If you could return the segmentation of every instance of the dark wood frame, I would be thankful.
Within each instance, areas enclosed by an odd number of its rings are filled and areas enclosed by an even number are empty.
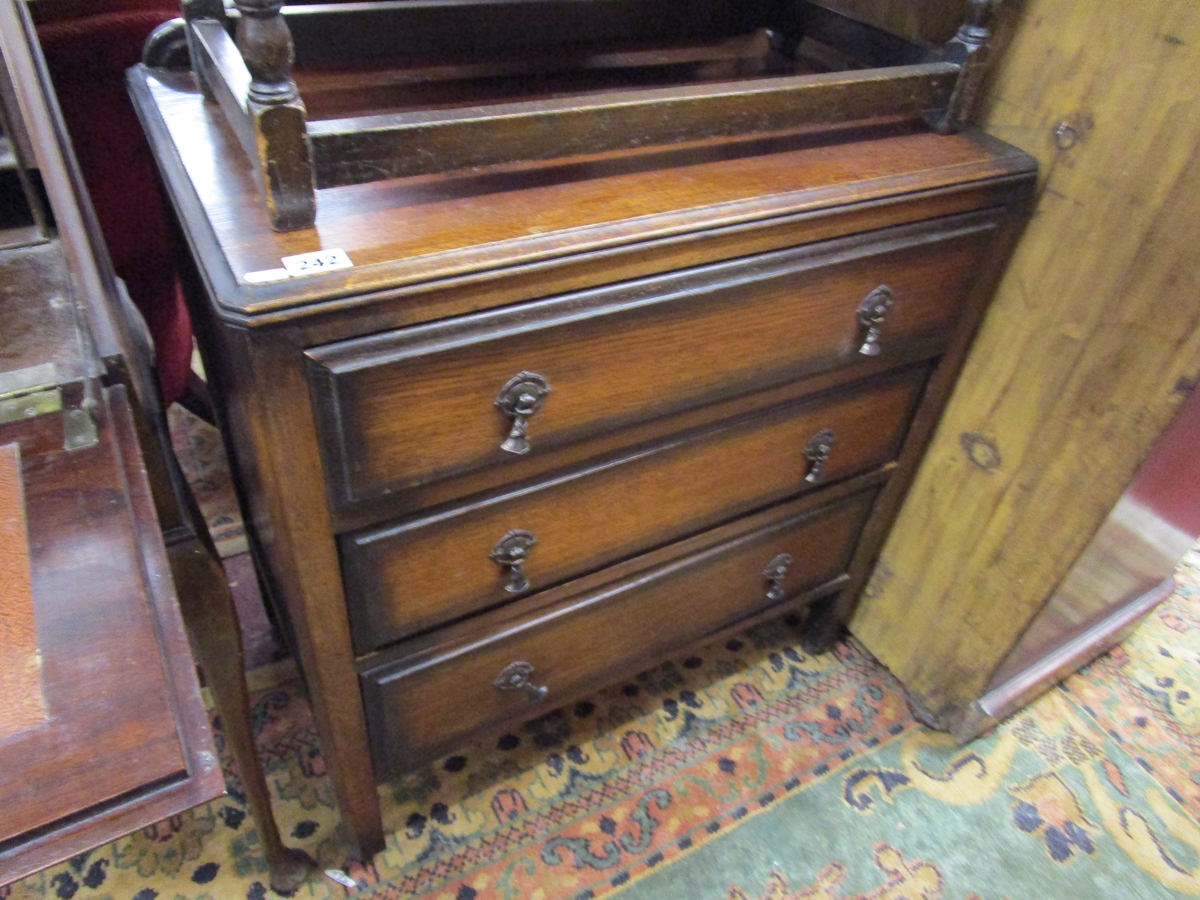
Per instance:
[[[972,0],[972,18],[944,48],[926,47],[852,19],[809,0],[762,0],[712,16],[698,0],[682,12],[678,0],[589,0],[586,18],[577,11],[583,0],[480,0],[466,4],[444,0],[413,0],[283,7],[283,0],[236,0],[237,11],[227,14],[221,0],[183,0],[184,17],[148,43],[147,66],[163,66],[179,60],[178,48],[186,42],[193,72],[207,97],[216,100],[253,167],[274,229],[289,232],[314,225],[318,189],[474,167],[758,134],[876,119],[923,120],[942,133],[956,131],[969,121],[981,83],[992,0]],[[417,47],[426,53],[469,46],[474,53],[556,43],[666,37],[669,33],[711,38],[730,28],[765,31],[780,56],[793,58],[804,37],[832,47],[839,71],[552,99],[499,103],[460,109],[374,114],[311,123],[292,72],[292,63],[352,66]]]

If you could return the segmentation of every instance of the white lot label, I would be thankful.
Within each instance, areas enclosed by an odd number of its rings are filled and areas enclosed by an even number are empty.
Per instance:
[[[352,267],[352,263],[344,251],[340,249],[331,249],[281,258],[281,263],[293,277]]]
[[[292,275],[287,269],[281,268],[276,268],[267,270],[245,273],[243,279],[246,283],[253,284],[260,284],[289,279]]]

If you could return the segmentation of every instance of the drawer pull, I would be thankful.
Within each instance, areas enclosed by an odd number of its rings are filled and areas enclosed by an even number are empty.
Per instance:
[[[868,356],[878,356],[882,351],[879,341],[883,324],[894,303],[893,291],[887,285],[881,285],[869,293],[862,302],[857,311],[857,317],[860,328],[865,330],[862,344],[859,349],[860,354]]]
[[[509,569],[509,582],[506,586],[506,592],[519,593],[529,589],[530,584],[523,571],[523,565],[537,542],[536,537],[531,532],[520,530],[511,530],[497,543],[490,554],[490,558],[499,565]]]
[[[508,438],[501,445],[502,450],[519,455],[526,455],[532,447],[526,438],[526,433],[529,419],[540,408],[551,389],[547,380],[542,376],[531,372],[523,371],[508,381],[501,390],[494,404],[513,422]]]
[[[786,597],[783,583],[788,567],[792,565],[794,561],[792,556],[786,553],[779,555],[772,559],[762,574],[769,586],[766,592],[767,599],[777,601]]]
[[[837,440],[836,433],[830,429],[822,429],[813,436],[806,444],[803,453],[810,463],[809,470],[804,480],[808,483],[815,484],[820,483],[824,477],[824,467]]]
[[[493,685],[500,690],[517,690],[524,691],[530,702],[539,702],[545,698],[548,693],[548,688],[544,685],[535,685],[529,679],[535,670],[533,665],[527,662],[517,661],[506,666],[494,679]]]

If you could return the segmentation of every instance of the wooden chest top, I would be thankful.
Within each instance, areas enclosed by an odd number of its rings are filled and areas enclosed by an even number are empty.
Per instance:
[[[408,299],[400,319],[385,324],[409,324],[549,293],[862,231],[873,227],[998,205],[1011,198],[997,195],[996,179],[1012,175],[1025,182],[1037,165],[1029,155],[979,133],[942,135],[884,122],[872,128],[804,130],[764,138],[714,141],[637,153],[603,154],[556,163],[520,164],[322,189],[315,228],[283,233],[272,231],[254,182],[254,171],[213,102],[204,100],[189,74],[132,69],[130,85],[221,315],[256,326],[328,311],[325,302],[339,301],[339,310],[403,296]],[[280,269],[282,257],[332,249],[344,250],[354,267],[259,285],[246,275]],[[537,292],[515,286],[513,277],[537,269]],[[435,292],[450,285],[458,289],[453,309]],[[513,291],[497,295],[492,288],[501,275]],[[491,283],[487,297],[462,288]],[[879,209],[909,203],[912,212]]]

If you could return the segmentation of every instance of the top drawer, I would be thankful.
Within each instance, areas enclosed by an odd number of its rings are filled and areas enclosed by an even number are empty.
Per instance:
[[[520,450],[535,454],[624,427],[860,360],[868,330],[859,311],[865,300],[885,295],[892,299],[874,345],[884,356],[949,332],[1002,214],[991,212],[959,216],[722,263],[326,346],[309,351],[315,410],[334,508],[521,458]]]

